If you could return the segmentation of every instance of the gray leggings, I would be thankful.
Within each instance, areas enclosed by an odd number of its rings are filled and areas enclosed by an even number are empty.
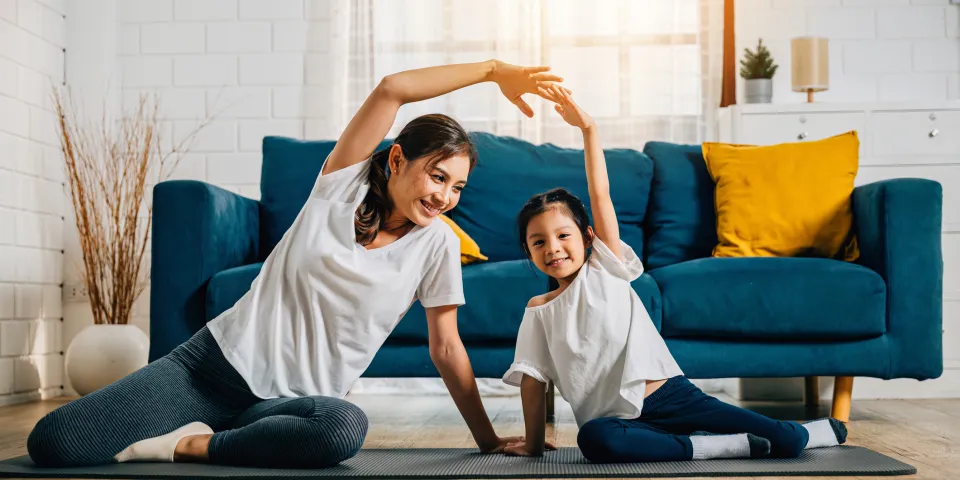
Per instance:
[[[39,466],[59,467],[97,465],[111,462],[114,456],[132,443],[168,433],[191,422],[204,422],[216,432],[211,439],[208,452],[211,463],[227,465],[284,468],[316,468],[332,466],[355,455],[360,449],[368,429],[367,417],[357,406],[343,400],[329,397],[306,397],[263,400],[253,395],[240,375],[227,361],[209,331],[205,327],[189,340],[164,357],[104,388],[59,407],[42,418],[28,437],[27,448],[31,459]]]

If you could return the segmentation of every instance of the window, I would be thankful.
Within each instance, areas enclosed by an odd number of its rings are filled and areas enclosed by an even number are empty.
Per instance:
[[[710,54],[703,46],[708,23],[702,18],[712,0],[503,0],[481,1],[443,0],[373,0],[368,10],[356,15],[370,15],[365,49],[354,57],[369,73],[359,82],[354,99],[358,104],[381,77],[397,71],[443,64],[479,61],[494,58],[522,65],[548,64],[565,79],[563,84],[575,92],[575,99],[597,120],[606,147],[640,147],[648,139],[692,143],[703,140],[704,88],[711,76],[703,73],[710,68]],[[581,135],[562,121],[547,102],[534,98],[527,99],[538,115],[529,120],[501,97],[495,84],[486,83],[402,108],[392,135],[409,120],[424,113],[441,112],[453,116],[467,128],[523,138],[536,143],[553,143],[564,146],[581,147]]]

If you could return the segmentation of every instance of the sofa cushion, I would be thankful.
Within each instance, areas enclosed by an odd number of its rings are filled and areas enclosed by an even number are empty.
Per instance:
[[[715,200],[719,244],[712,251],[713,257],[813,257],[855,260],[859,255],[853,224],[852,195],[859,166],[860,141],[856,130],[824,139],[762,146],[740,145],[709,142],[703,144],[703,152],[709,172],[716,185]]]
[[[231,307],[249,290],[252,283],[260,272],[264,263],[257,263],[229,269],[216,273],[210,280],[207,287],[206,304],[206,320],[210,321]]]
[[[682,145],[663,142],[647,142],[643,151],[653,162],[654,174],[651,187],[650,202],[646,217],[646,234],[645,267],[649,270],[690,260],[711,256],[712,249],[717,245],[716,217],[714,206],[714,184],[707,169],[700,145]]]
[[[517,333],[529,298],[545,293],[548,285],[547,278],[531,263],[524,260],[472,264],[462,267],[465,304],[458,309],[458,329],[463,342],[470,343],[515,344]],[[417,301],[395,329],[388,340],[391,344],[409,342],[427,343],[428,338],[427,322],[424,309]]]
[[[663,303],[663,326],[661,332],[666,337],[717,337],[741,340],[752,339],[793,341],[798,340],[834,340],[868,338],[882,335],[886,330],[886,285],[877,273],[863,266],[837,260],[809,258],[714,258],[710,257],[668,266],[650,272],[660,286]]]
[[[662,326],[662,300],[659,287],[651,275],[647,274],[643,274],[631,283],[631,285],[644,305],[653,323],[659,332]]]
[[[550,144],[537,146],[522,140],[483,133],[471,133],[479,153],[479,162],[471,174],[458,206],[449,216],[473,238],[490,261],[515,260],[525,258],[516,235],[516,216],[530,196],[557,187],[565,188],[579,197],[590,212],[590,208],[582,150],[561,148]],[[629,149],[604,149],[610,180],[610,194],[617,209],[621,238],[639,252],[643,251],[643,223],[653,171],[652,161],[645,154]]]
[[[305,203],[326,158],[335,146],[336,141],[307,141],[284,137],[265,136],[262,143],[262,156],[260,215],[260,255],[261,261],[266,258],[292,224]],[[393,140],[384,140],[375,150],[389,147]]]

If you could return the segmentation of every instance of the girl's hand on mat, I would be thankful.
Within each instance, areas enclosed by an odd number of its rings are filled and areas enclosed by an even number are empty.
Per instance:
[[[533,117],[534,111],[522,98],[522,94],[535,94],[552,101],[557,101],[548,89],[553,83],[562,81],[562,77],[546,72],[550,71],[550,66],[522,67],[499,61],[495,61],[495,66],[491,77],[498,85],[503,95],[514,104],[528,117]]]
[[[595,123],[591,116],[581,109],[572,99],[572,92],[566,89],[562,89],[556,85],[550,85],[550,93],[557,99],[555,109],[567,123],[575,127],[585,130],[594,127]]]
[[[502,437],[498,439],[496,444],[492,444],[488,446],[480,446],[481,453],[501,453],[504,451],[505,447],[511,444],[523,441],[523,437]]]
[[[509,456],[538,456],[542,454],[542,452],[535,452],[528,448],[526,441],[520,441],[509,445],[504,449],[504,453]],[[556,450],[556,447],[550,442],[545,442],[543,451],[549,451]]]

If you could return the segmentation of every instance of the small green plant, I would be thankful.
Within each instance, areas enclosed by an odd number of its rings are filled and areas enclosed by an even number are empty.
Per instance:
[[[740,76],[745,79],[769,79],[773,77],[778,67],[774,62],[767,47],[762,42],[759,38],[756,52],[752,52],[747,48],[744,49],[744,56],[741,60]]]

